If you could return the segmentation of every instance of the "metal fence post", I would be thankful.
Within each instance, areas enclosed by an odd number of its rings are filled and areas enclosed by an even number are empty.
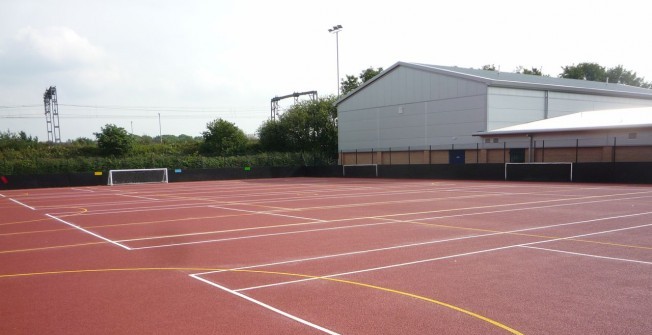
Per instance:
[[[479,143],[476,143],[476,164],[479,164]]]

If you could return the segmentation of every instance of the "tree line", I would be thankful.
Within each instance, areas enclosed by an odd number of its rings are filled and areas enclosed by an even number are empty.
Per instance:
[[[337,110],[334,104],[338,96],[327,96],[296,103],[276,119],[267,120],[257,129],[257,137],[249,137],[232,122],[219,118],[208,123],[201,136],[167,135],[153,137],[146,135],[139,136],[130,134],[124,128],[108,123],[95,134],[95,139],[81,138],[58,145],[44,143],[22,131],[18,133],[0,132],[0,175],[21,170],[15,166],[25,166],[43,159],[64,160],[77,157],[88,158],[87,164],[48,162],[47,167],[69,164],[76,165],[69,169],[59,166],[62,171],[71,172],[91,166],[104,167],[108,165],[129,168],[139,165],[174,164],[179,167],[197,166],[208,167],[227,164],[225,160],[217,161],[211,158],[248,156],[247,161],[296,164],[299,156],[303,164],[319,162],[329,164],[337,161],[338,139],[338,123]],[[594,63],[581,63],[563,67],[559,77],[586,80],[618,83],[652,89],[652,83],[620,65],[609,69]],[[341,95],[352,92],[382,72],[383,68],[368,67],[357,75],[346,75],[341,82]],[[532,75],[543,75],[540,69],[519,67],[514,72]],[[496,71],[496,66],[490,64],[482,66],[484,70]],[[241,164],[243,160],[234,159],[232,164]],[[150,160],[148,164],[143,162],[144,157]],[[130,159],[139,163],[127,163]]]
[[[574,79],[621,84],[649,89],[652,88],[652,81],[645,81],[645,77],[639,77],[635,71],[629,70],[622,65],[618,65],[614,67],[608,68],[592,62],[584,62],[576,65],[562,66],[562,72],[557,76],[560,78]],[[520,66],[513,71],[516,73],[543,76],[541,69],[535,67],[527,68]],[[497,71],[496,66],[492,64],[486,64],[480,69],[492,71]]]

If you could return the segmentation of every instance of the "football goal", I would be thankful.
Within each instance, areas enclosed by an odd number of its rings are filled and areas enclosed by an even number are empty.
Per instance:
[[[573,162],[534,162],[532,163],[505,163],[505,180],[534,181],[573,181]]]
[[[342,172],[344,177],[378,177],[378,164],[358,164],[354,165],[342,165]]]
[[[108,185],[130,184],[147,183],[168,183],[168,170],[165,168],[156,168],[154,169],[132,169],[110,170],[108,176]]]

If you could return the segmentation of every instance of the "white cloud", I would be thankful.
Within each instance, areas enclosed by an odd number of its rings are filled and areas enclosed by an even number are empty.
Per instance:
[[[29,27],[25,27],[16,34],[15,41],[19,51],[27,54],[51,65],[67,67],[71,66],[92,64],[101,60],[104,54],[101,48],[93,45],[86,39],[70,28],[66,27],[48,27],[40,29]]]

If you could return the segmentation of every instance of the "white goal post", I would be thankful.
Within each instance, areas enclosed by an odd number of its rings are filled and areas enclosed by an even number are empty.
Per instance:
[[[531,162],[529,163],[505,163],[505,180],[543,180],[566,181],[573,181],[573,162]]]
[[[378,164],[348,164],[346,165],[342,165],[342,175],[346,177],[348,168],[350,175],[361,176],[369,177],[370,176],[378,177]]]
[[[130,169],[110,170],[108,176],[108,185],[130,184],[149,183],[168,183],[168,172],[167,168],[155,168],[151,169]]]

